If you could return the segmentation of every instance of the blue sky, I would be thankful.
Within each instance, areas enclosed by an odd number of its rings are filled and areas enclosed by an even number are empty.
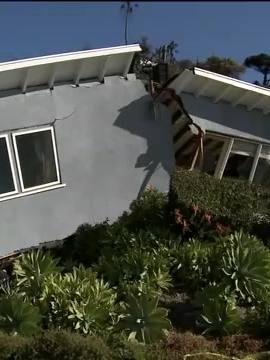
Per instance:
[[[137,2],[138,6],[130,18],[129,35],[130,42],[136,42],[141,36],[146,35],[152,44],[156,47],[163,43],[173,40],[179,44],[178,58],[203,59],[213,54],[231,57],[241,62],[249,55],[264,52],[269,53],[269,24],[270,2],[165,2]],[[0,2],[0,61],[7,61],[16,58],[24,58],[63,52],[120,45],[124,44],[124,14],[120,10],[121,2]],[[242,79],[250,81],[260,78],[260,74],[248,70]]]

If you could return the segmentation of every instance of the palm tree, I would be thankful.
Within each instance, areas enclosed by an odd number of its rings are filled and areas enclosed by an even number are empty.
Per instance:
[[[130,14],[133,13],[133,9],[134,9],[132,5],[131,6],[131,1],[126,1],[124,2],[126,3],[121,5],[121,9],[125,9],[125,28],[124,32],[125,36],[125,45],[127,45],[128,41],[128,19]],[[138,7],[138,5],[136,4],[134,4],[134,7]]]

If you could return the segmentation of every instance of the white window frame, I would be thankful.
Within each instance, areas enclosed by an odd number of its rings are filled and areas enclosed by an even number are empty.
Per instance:
[[[219,157],[214,174],[214,177],[221,179],[223,178],[223,174],[227,164],[227,162],[231,153],[238,154],[245,156],[253,156],[253,161],[252,166],[250,171],[248,181],[252,183],[255,175],[259,159],[262,158],[270,160],[270,155],[262,154],[262,145],[269,146],[270,149],[270,144],[264,144],[253,141],[251,141],[244,139],[240,139],[236,137],[225,135],[219,134],[221,135],[213,134],[210,132],[206,132],[206,135],[214,139],[218,139],[224,141],[224,144]],[[233,149],[233,144],[238,141],[243,141],[247,143],[251,143],[256,145],[256,149],[255,153]]]
[[[12,157],[10,145],[9,138],[7,134],[3,134],[5,135],[0,135],[0,138],[5,138],[8,154],[10,166],[11,168],[12,178],[15,190],[8,192],[0,194],[0,198],[19,193],[18,192],[18,187],[15,174],[14,162]]]
[[[48,188],[55,185],[60,184],[61,181],[60,176],[59,165],[56,146],[54,127],[52,126],[47,126],[47,127],[18,131],[12,133],[12,137],[15,155],[17,166],[19,177],[20,184],[22,192],[25,193],[29,191]],[[52,182],[40,185],[25,188],[24,185],[19,155],[17,146],[16,137],[21,135],[39,132],[46,131],[47,131],[50,130],[51,132],[52,142],[53,148],[54,158],[56,169],[57,181]]]

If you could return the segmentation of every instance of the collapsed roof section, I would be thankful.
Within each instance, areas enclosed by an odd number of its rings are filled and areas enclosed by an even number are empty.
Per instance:
[[[265,115],[270,113],[270,90],[256,85],[205,70],[196,67],[192,70],[185,70],[178,76],[174,80],[170,82],[169,87],[175,90],[178,95],[182,92],[190,93],[196,97],[204,96],[210,98],[215,103],[222,101],[230,103],[233,107],[242,105],[249,111],[256,109],[261,110]]]
[[[129,70],[133,57],[135,53],[142,50],[138,44],[114,47],[83,51],[66,53],[7,62],[0,63],[0,91],[15,89],[20,89],[24,94],[29,87],[40,86],[48,86],[48,88],[53,88],[55,84],[65,82],[72,82],[78,86],[81,80],[96,79],[102,83],[105,76],[110,76],[117,75],[125,77]]]

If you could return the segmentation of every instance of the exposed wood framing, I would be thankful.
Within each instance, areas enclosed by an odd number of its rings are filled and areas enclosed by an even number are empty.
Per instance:
[[[177,105],[178,109],[177,113],[172,120],[174,123],[180,116],[180,114],[185,116],[187,120],[187,126],[192,125],[198,130],[198,134],[193,136],[195,150],[195,154],[191,165],[191,169],[196,161],[201,161],[203,157],[203,141],[204,133],[202,129],[194,122],[185,108],[182,100],[180,96],[176,94],[175,90],[169,87],[169,84],[165,84],[164,87],[159,90],[157,94],[154,95],[154,101],[161,100],[162,103],[167,102],[168,98],[175,102]],[[179,139],[179,135],[183,130],[179,132],[179,133],[175,135],[174,140]],[[175,154],[179,153],[179,148]]]

